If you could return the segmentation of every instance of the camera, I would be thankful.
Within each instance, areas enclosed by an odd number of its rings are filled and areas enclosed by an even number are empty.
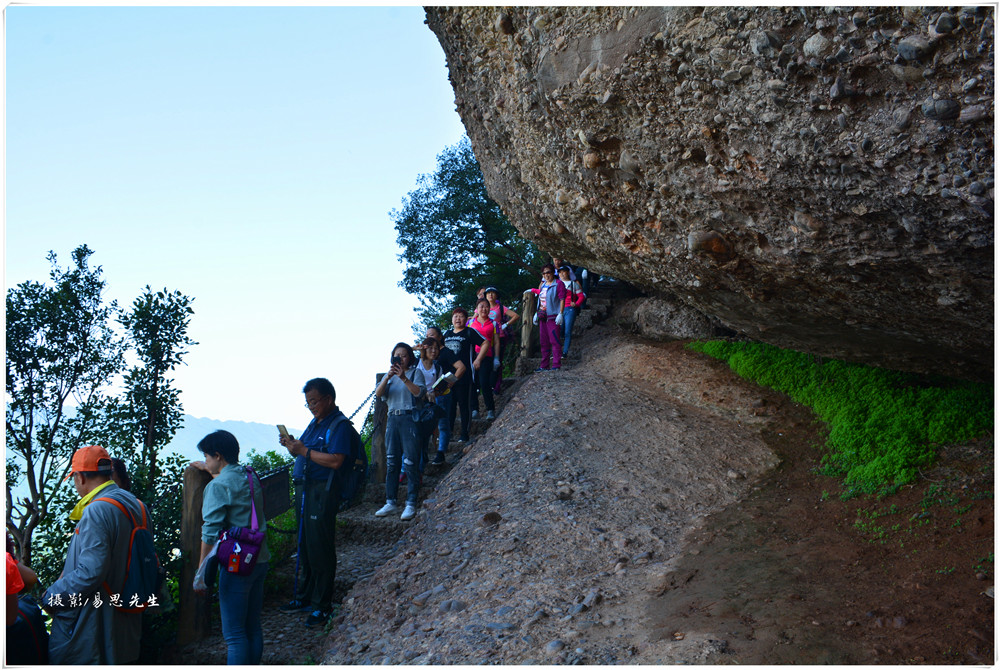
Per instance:
[[[392,356],[391,359],[391,364],[394,365],[401,365],[402,361],[400,357],[398,356]]]

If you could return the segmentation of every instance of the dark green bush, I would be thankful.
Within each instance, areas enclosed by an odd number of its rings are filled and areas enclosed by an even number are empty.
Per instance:
[[[794,400],[811,408],[829,427],[823,473],[843,477],[846,486],[864,492],[883,491],[913,481],[918,470],[933,463],[940,445],[973,439],[993,428],[993,385],[900,372],[825,359],[760,343],[710,341],[689,343],[688,348],[725,361],[740,376],[784,393]]]

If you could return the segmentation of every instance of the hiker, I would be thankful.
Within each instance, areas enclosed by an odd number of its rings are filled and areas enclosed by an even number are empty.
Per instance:
[[[451,388],[455,382],[446,380],[438,381],[453,371],[453,367],[446,367],[440,359],[441,345],[438,340],[432,337],[427,337],[422,341],[420,348],[422,352],[416,368],[423,374],[427,393],[427,401],[434,404],[435,410],[431,412],[426,412],[427,416],[421,416],[419,439],[420,453],[420,469],[422,473],[428,460],[428,445],[436,427],[439,432],[438,452],[432,464],[438,465],[443,464],[447,441],[441,447],[440,434],[448,434],[446,422],[449,401],[451,397]],[[444,349],[450,354],[450,350]]]
[[[533,322],[539,325],[541,350],[541,362],[536,371],[550,370],[550,355],[552,360],[551,365],[551,370],[559,370],[561,366],[561,343],[559,339],[559,329],[563,324],[564,318],[563,314],[566,300],[566,289],[562,282],[555,279],[555,269],[553,265],[547,263],[542,269],[542,280],[537,289],[528,289],[539,297],[539,302]]]
[[[457,393],[453,389],[461,384],[468,368],[448,347],[444,346],[443,334],[437,326],[428,326],[426,333],[426,337],[435,341],[438,345],[437,360],[441,367],[444,374],[452,373],[455,377],[455,381],[449,383],[448,392],[443,393],[435,392],[435,401],[444,409],[445,415],[438,420],[438,439],[437,452],[430,464],[441,465],[445,463],[445,455],[449,444],[453,426],[454,416],[454,406]],[[426,344],[421,346],[426,352],[430,345]]]
[[[11,625],[18,619],[18,594],[29,591],[38,581],[37,575],[29,568],[13,557],[11,543],[8,538],[6,557],[6,593],[7,597],[6,610],[7,627]]]
[[[499,346],[498,328],[496,322],[489,318],[489,302],[484,298],[477,303],[475,316],[467,324],[481,335],[484,344],[476,345],[476,354],[481,353],[480,349],[485,349],[485,356],[478,357],[474,364],[474,375],[478,389],[482,394],[488,420],[495,419],[495,407],[493,393],[493,381],[495,372],[499,367],[499,360],[494,354]],[[474,401],[473,405],[472,418],[478,418],[478,399],[473,391]]]
[[[401,463],[407,482],[407,494],[405,507],[400,519],[409,520],[415,517],[421,479],[421,474],[419,469],[420,451],[418,427],[414,411],[422,405],[426,395],[426,386],[423,375],[416,369],[416,360],[412,347],[407,343],[399,342],[392,349],[389,371],[382,378],[375,390],[376,397],[387,397],[388,415],[385,435],[387,471],[385,485],[387,503],[374,514],[381,518],[399,510],[396,501]]]
[[[481,349],[478,357],[474,352],[474,347],[484,342],[483,338],[476,330],[467,327],[468,315],[467,311],[461,307],[456,307],[452,314],[452,328],[444,333],[443,338],[445,346],[453,352],[458,360],[462,362],[470,371],[474,369],[476,361],[481,361],[486,355],[486,349]],[[448,419],[449,431],[454,424],[456,412],[461,411],[461,424],[460,441],[468,443],[471,417],[469,410],[470,402],[472,395],[472,386],[471,373],[459,378],[459,383],[452,389],[455,396]]]
[[[331,614],[334,583],[337,568],[335,538],[337,509],[339,504],[337,487],[332,486],[332,473],[341,466],[351,453],[351,430],[339,429],[332,434],[330,428],[343,414],[336,404],[336,394],[332,383],[324,378],[315,378],[308,381],[303,388],[307,407],[314,417],[299,439],[288,436],[279,436],[279,441],[296,459],[292,474],[301,478],[300,495],[296,503],[300,508],[299,546],[298,551],[303,578],[293,600],[279,609],[290,613],[310,611],[303,624],[310,626],[324,625]]]
[[[128,594],[109,592],[107,585],[124,584],[127,574],[133,523],[116,504],[98,498],[114,500],[136,519],[144,518],[143,506],[132,494],[118,487],[112,479],[113,465],[107,452],[102,446],[84,446],[73,454],[70,477],[81,500],[70,513],[70,519],[78,522],[73,532],[61,576],[45,592],[41,603],[52,616],[49,650],[51,664],[59,665],[96,664],[102,665],[134,663],[139,658],[142,627],[142,612],[128,612]]]
[[[12,538],[8,533],[6,540],[6,572],[7,618],[4,665],[41,665],[48,664],[48,635],[41,612],[36,602],[28,593],[38,582],[37,574],[15,557],[16,551]]]
[[[126,464],[122,459],[116,458],[111,458],[113,470],[112,477],[115,484],[126,491],[131,491],[131,479],[127,471]]]
[[[572,281],[577,281],[581,282],[583,293],[589,293],[589,282],[588,271],[584,268],[566,263],[561,259],[557,257],[552,257],[552,263],[558,276],[559,271],[564,267],[568,268],[570,274],[569,279]]]
[[[472,305],[471,309],[473,313],[475,312],[476,304],[478,304],[478,301],[484,299],[487,287],[481,286],[477,289],[476,296],[476,302]]]
[[[564,304],[564,320],[562,328],[562,356],[565,357],[568,353],[571,340],[571,333],[574,322],[586,297],[579,281],[570,278],[570,271],[567,266],[563,266],[558,269],[559,279],[566,289],[566,296]]]
[[[503,366],[506,348],[513,338],[513,331],[510,327],[520,318],[518,314],[501,304],[499,300],[499,293],[495,287],[486,287],[485,296],[489,303],[489,318],[498,324],[499,346],[496,353],[499,364],[496,371],[494,387],[494,394],[500,394],[502,386]]]
[[[252,528],[252,513],[256,512],[256,521],[258,529],[267,529],[264,515],[263,492],[258,477],[238,462],[240,448],[236,437],[227,431],[218,430],[204,437],[196,446],[204,455],[206,470],[216,476],[207,485],[203,492],[200,566],[208,558],[223,532],[231,528]],[[259,664],[262,656],[263,640],[261,613],[263,606],[264,581],[270,556],[265,537],[258,552],[256,563],[249,574],[233,574],[224,568],[219,572],[218,590],[223,636],[227,645],[227,665]],[[219,562],[226,559],[222,556],[217,556]]]
[[[574,281],[578,279],[577,275],[576,268],[564,262],[564,260],[558,257],[551,257],[551,264],[553,267],[554,272],[558,277],[558,273],[562,268],[566,268],[570,274],[570,279]]]

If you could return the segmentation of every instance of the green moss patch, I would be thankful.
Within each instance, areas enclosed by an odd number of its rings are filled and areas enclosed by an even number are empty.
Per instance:
[[[993,429],[993,386],[941,377],[912,374],[825,359],[760,343],[710,341],[688,343],[688,348],[725,361],[740,376],[784,393],[794,400],[811,408],[830,428],[823,460],[823,474],[842,477],[848,490],[871,493],[890,490],[914,480],[918,470],[933,463],[940,445],[973,439]]]

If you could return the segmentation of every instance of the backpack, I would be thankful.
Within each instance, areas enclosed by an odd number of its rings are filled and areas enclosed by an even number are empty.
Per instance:
[[[18,597],[18,609],[19,615],[16,621],[6,628],[6,640],[5,665],[48,665],[48,633],[45,627],[42,612],[33,598],[26,594]]]
[[[141,501],[136,500],[142,512],[142,523],[139,524],[131,512],[120,501],[107,497],[95,498],[95,500],[109,503],[117,507],[128,519],[132,526],[129,541],[125,578],[120,588],[116,591],[105,581],[103,585],[109,596],[117,594],[121,597],[120,611],[132,613],[140,613],[158,605],[157,601],[164,578],[164,572],[155,550],[152,533],[148,526],[148,519],[145,505]]]
[[[345,424],[350,434],[350,457],[345,459],[340,468],[332,470],[329,476],[326,489],[328,493],[335,487],[337,492],[337,506],[334,513],[344,511],[360,503],[363,498],[369,475],[369,466],[368,457],[360,436],[350,420],[342,414],[333,421],[327,431],[326,440],[327,445],[332,443],[332,439],[340,425]]]

